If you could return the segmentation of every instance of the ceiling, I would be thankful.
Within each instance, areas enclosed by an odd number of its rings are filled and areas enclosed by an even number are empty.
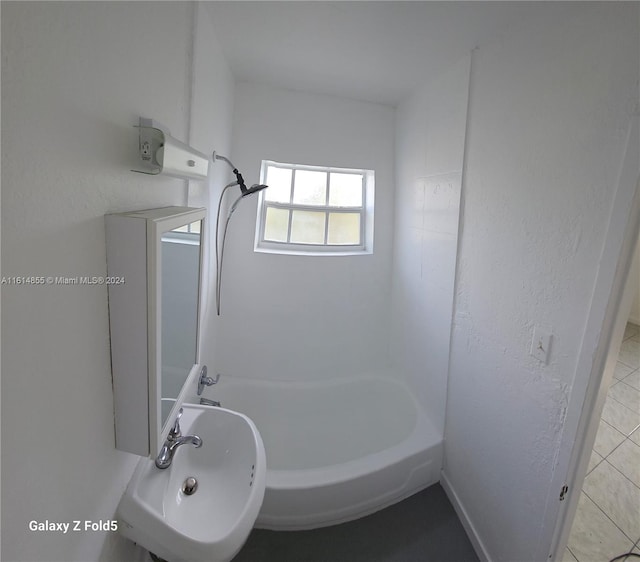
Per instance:
[[[409,95],[417,86],[459,60],[473,48],[495,38],[510,29],[517,28],[538,17],[555,18],[579,7],[582,2],[514,2],[340,1],[246,1],[205,2],[218,37],[235,77],[239,80],[252,81],[284,88],[335,95],[367,101],[396,105]]]

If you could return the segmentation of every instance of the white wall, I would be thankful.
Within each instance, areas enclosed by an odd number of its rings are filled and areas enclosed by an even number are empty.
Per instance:
[[[636,325],[640,325],[640,241],[636,246],[634,266],[632,268],[629,274],[629,283],[631,283],[634,288],[633,299],[629,317],[629,321],[635,323]]]
[[[256,198],[244,199],[231,220],[226,244],[222,291],[222,313],[216,350],[223,375],[293,379],[336,377],[358,372],[379,371],[386,362],[387,352],[393,198],[394,111],[391,107],[326,96],[270,88],[238,82],[235,100],[232,160],[249,184],[259,181],[261,159],[317,165],[374,169],[376,173],[374,254],[370,255],[342,257],[314,257],[253,253],[256,213]]]
[[[589,377],[589,372],[575,372],[624,149],[630,113],[638,99],[638,3],[583,6],[569,21],[538,20],[481,48],[473,58],[463,199],[463,229],[457,269],[455,307],[445,431],[445,484],[453,491],[487,557],[495,561],[546,559],[549,537],[541,534],[546,502],[557,502],[559,490],[550,489],[567,404],[575,377]],[[549,361],[545,365],[529,354],[535,324],[553,332]]]
[[[186,182],[169,178],[130,173],[137,147],[135,125],[140,114],[163,121],[178,139],[187,139],[190,106],[192,5],[185,3],[2,3],[2,53],[3,275],[49,276],[105,275],[104,213],[185,203]],[[135,561],[142,552],[116,533],[94,532],[61,534],[29,532],[28,521],[111,520],[138,457],[115,450],[106,286],[3,286],[3,290],[2,471],[3,561]],[[214,79],[210,75],[195,86],[194,96],[215,105],[229,102],[206,90]],[[203,128],[214,129],[217,125],[209,113],[201,116]],[[217,76],[223,90],[231,89],[229,73]],[[231,106],[217,111],[230,114]],[[206,46],[206,36],[197,38]]]
[[[400,372],[405,375],[413,391],[438,429],[444,432],[444,421],[457,247],[459,209],[466,120],[470,58],[466,57],[440,76],[435,77],[398,108],[396,131],[396,211],[394,229],[394,252],[392,294],[392,339],[391,358]]]
[[[193,62],[193,83],[189,144],[202,152],[210,154],[214,151],[223,154],[229,154],[231,147],[235,81],[215,34],[210,11],[201,5],[195,4],[194,10],[195,30],[195,40]],[[205,236],[208,242],[204,247],[205,279],[207,290],[202,293],[201,318],[202,316],[200,356],[201,363],[206,364],[213,373],[216,369],[217,358],[214,352],[218,323],[215,313],[215,264],[213,239],[215,218],[221,189],[228,181],[228,170],[219,163],[210,167],[209,180],[205,182],[190,182],[188,202],[190,206],[202,206],[208,208]]]

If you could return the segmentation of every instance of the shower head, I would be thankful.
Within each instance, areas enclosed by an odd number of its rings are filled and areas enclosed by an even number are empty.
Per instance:
[[[246,188],[244,192],[237,198],[231,206],[229,213],[229,217],[231,216],[237,207],[241,200],[250,195],[258,192],[268,187],[268,186],[263,184],[257,185],[259,184],[253,184],[250,188]]]
[[[260,184],[253,184],[250,188],[246,189],[245,190],[242,195],[243,197],[246,196],[256,193],[268,187],[268,185]]]

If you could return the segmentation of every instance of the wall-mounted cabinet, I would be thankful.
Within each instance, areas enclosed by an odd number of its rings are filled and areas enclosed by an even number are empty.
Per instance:
[[[156,455],[168,430],[166,421],[191,391],[195,396],[196,380],[199,363],[198,337],[204,224],[206,212],[204,208],[166,207],[157,209],[105,215],[109,283],[108,290],[115,419],[116,448],[143,456]]]

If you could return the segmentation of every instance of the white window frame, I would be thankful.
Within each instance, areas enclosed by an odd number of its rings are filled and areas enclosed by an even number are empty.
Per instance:
[[[373,170],[317,166],[312,165],[284,163],[270,160],[263,160],[261,165],[260,182],[268,184],[267,171],[268,166],[292,170],[290,198],[289,203],[278,203],[265,200],[266,189],[260,192],[258,201],[254,250],[258,252],[300,255],[318,255],[331,256],[364,255],[373,253],[375,174]],[[293,188],[295,181],[295,174],[296,170],[327,172],[327,183],[331,173],[362,175],[363,179],[362,207],[346,207],[332,206],[328,205],[329,189],[328,182],[326,194],[327,199],[325,205],[304,205],[293,203]],[[288,239],[291,233],[291,223],[294,210],[321,212],[326,214],[324,239],[326,243],[320,244],[281,242],[264,240],[264,235],[266,212],[268,207],[290,210],[289,219]],[[360,244],[356,245],[338,244],[327,244],[329,213],[353,213],[360,212]]]

